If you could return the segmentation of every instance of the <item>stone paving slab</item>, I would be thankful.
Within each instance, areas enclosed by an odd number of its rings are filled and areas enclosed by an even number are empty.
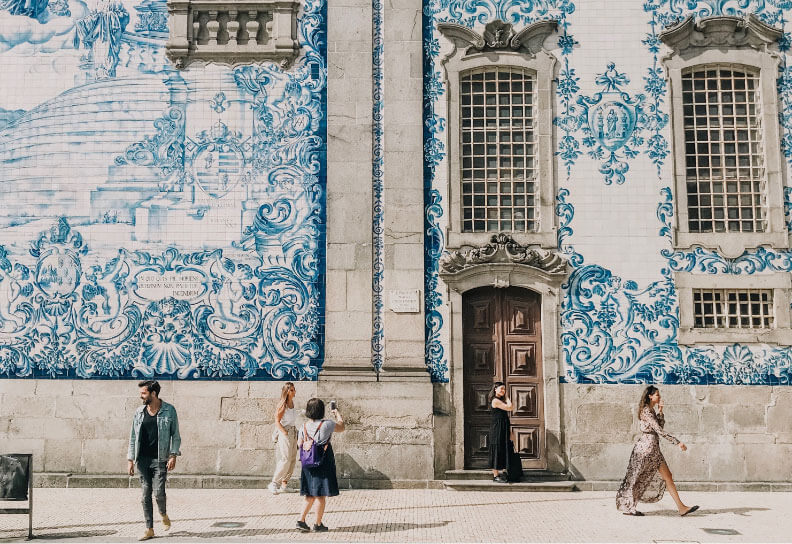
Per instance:
[[[732,492],[691,492],[682,494],[687,503],[702,505],[698,513],[680,519],[669,496],[657,504],[643,505],[644,517],[628,517],[616,512],[613,492],[591,491],[570,493],[468,492],[429,489],[351,490],[329,500],[324,522],[332,531],[324,534],[301,534],[293,529],[303,501],[297,493],[274,496],[263,490],[239,489],[169,489],[167,507],[174,525],[168,534],[155,521],[156,542],[516,542],[787,542],[792,540],[792,493]],[[68,542],[131,542],[143,533],[139,489],[75,489],[49,488],[34,490],[34,532],[39,541]],[[0,516],[0,542],[21,542],[26,535],[27,518],[23,515]]]

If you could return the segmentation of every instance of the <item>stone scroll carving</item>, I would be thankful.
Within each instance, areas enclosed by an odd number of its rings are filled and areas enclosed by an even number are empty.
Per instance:
[[[440,259],[440,274],[453,274],[478,265],[495,263],[520,264],[541,270],[550,274],[565,274],[567,265],[567,259],[559,253],[538,248],[530,248],[519,244],[509,234],[501,233],[492,236],[489,243],[479,248],[473,248],[465,252],[459,251],[446,252]]]
[[[543,49],[543,44],[546,38],[557,29],[558,24],[555,20],[541,21],[528,25],[518,32],[514,31],[511,24],[497,19],[488,23],[485,27],[483,35],[457,23],[445,22],[438,23],[438,30],[454,44],[455,50],[448,56],[452,57],[457,48],[464,48],[467,55],[482,52],[506,50],[518,52],[533,56]]]
[[[229,4],[219,3],[215,0],[167,0],[172,33],[166,45],[166,54],[177,68],[183,68],[193,61],[198,60],[228,65],[261,61],[275,61],[283,68],[288,68],[299,54],[300,48],[297,35],[297,14],[300,3],[295,0],[238,0]]]
[[[660,33],[659,38],[678,54],[690,48],[719,47],[750,47],[756,49],[766,49],[784,35],[782,31],[766,24],[754,15],[750,14],[745,17],[725,16],[715,16],[696,20],[691,16]]]

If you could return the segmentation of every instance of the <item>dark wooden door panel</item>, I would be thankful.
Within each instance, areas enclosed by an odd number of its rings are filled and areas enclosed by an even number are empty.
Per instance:
[[[495,346],[491,340],[489,343],[472,343],[465,346],[466,353],[465,360],[470,362],[472,368],[469,370],[474,374],[481,376],[490,381],[495,375]]]
[[[508,345],[508,359],[509,367],[508,374],[515,377],[520,376],[535,378],[537,377],[536,346],[536,342],[524,343],[510,342]]]
[[[540,441],[540,431],[539,427],[530,427],[522,426],[513,430],[515,437],[515,446],[523,459],[532,462],[540,461],[543,456]]]
[[[488,468],[489,427],[492,412],[486,398],[494,381],[504,381],[515,408],[511,415],[511,436],[520,454],[525,468],[546,468],[543,440],[544,430],[541,331],[541,298],[538,293],[518,288],[497,289],[493,288],[481,288],[466,293],[463,298],[463,360],[465,428],[465,468]]]
[[[510,389],[511,393],[511,397],[514,407],[512,414],[512,419],[517,418],[521,419],[525,418],[530,419],[534,419],[539,417],[539,413],[537,387],[535,384],[522,384],[520,385],[511,385]]]

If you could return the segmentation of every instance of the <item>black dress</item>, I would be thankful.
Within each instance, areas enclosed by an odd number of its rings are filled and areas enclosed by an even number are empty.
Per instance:
[[[497,408],[492,408],[492,420],[490,430],[490,453],[489,460],[490,468],[498,470],[506,470],[508,467],[510,450],[509,446],[510,426],[508,412]]]
[[[300,494],[303,496],[320,497],[330,497],[339,495],[339,491],[336,472],[336,466],[332,444],[329,444],[327,450],[325,451],[322,463],[318,467],[310,468],[302,467],[300,485]]]

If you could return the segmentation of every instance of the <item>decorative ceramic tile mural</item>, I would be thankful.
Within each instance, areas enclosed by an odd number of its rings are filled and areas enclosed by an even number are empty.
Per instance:
[[[689,348],[678,345],[679,309],[673,274],[676,270],[709,275],[722,274],[756,274],[792,270],[791,253],[762,248],[731,260],[709,250],[672,251],[671,241],[674,206],[670,160],[670,113],[666,75],[661,63],[665,51],[657,35],[666,27],[690,15],[697,17],[753,14],[784,32],[778,46],[781,59],[778,92],[783,152],[792,165],[792,71],[788,57],[790,45],[789,15],[792,5],[789,0],[652,0],[638,4],[624,1],[622,7],[640,11],[645,17],[643,24],[629,17],[629,25],[645,25],[645,34],[628,49],[633,69],[640,58],[646,67],[644,74],[623,69],[617,61],[580,65],[574,61],[591,47],[604,47],[599,35],[584,26],[608,15],[589,13],[589,19],[579,14],[586,6],[563,0],[515,2],[503,0],[436,0],[424,2],[424,114],[426,233],[426,361],[434,381],[448,381],[448,316],[438,274],[438,261],[444,252],[447,203],[446,185],[447,136],[445,113],[447,98],[440,61],[442,46],[436,27],[439,21],[452,21],[478,30],[495,17],[519,26],[548,17],[560,21],[556,44],[546,44],[559,61],[558,76],[554,84],[556,95],[556,172],[559,186],[556,204],[559,249],[568,256],[572,272],[562,291],[561,340],[564,381],[591,383],[789,384],[792,380],[792,348],[759,344],[706,345]],[[656,248],[655,259],[663,263],[656,272],[636,256],[601,251],[601,246],[624,246],[628,237],[592,241],[590,233],[602,230],[602,213],[616,221],[621,210],[654,208],[654,215],[639,215],[629,224],[646,235],[640,249]],[[655,274],[657,279],[642,284],[612,270],[615,264],[640,276]],[[598,196],[631,183],[639,185],[634,197],[622,190],[607,197]],[[592,215],[592,195],[611,206]],[[785,191],[786,223],[792,223],[790,190]],[[621,19],[614,14],[610,19],[627,26],[627,14]],[[585,35],[596,44],[573,38],[573,27],[576,36]],[[650,194],[652,201],[640,201],[643,194]],[[578,216],[581,209],[588,211],[585,219]],[[593,191],[590,184],[606,185]],[[631,81],[643,86],[636,90]]]
[[[177,71],[164,59],[168,12],[165,0],[120,1],[114,0],[0,1],[0,70],[3,74],[0,116],[0,191],[4,204],[0,212],[0,375],[8,377],[316,379],[323,359],[325,240],[326,7],[324,0],[305,0],[298,21],[302,55],[288,71],[269,63],[232,68],[212,65]]]

